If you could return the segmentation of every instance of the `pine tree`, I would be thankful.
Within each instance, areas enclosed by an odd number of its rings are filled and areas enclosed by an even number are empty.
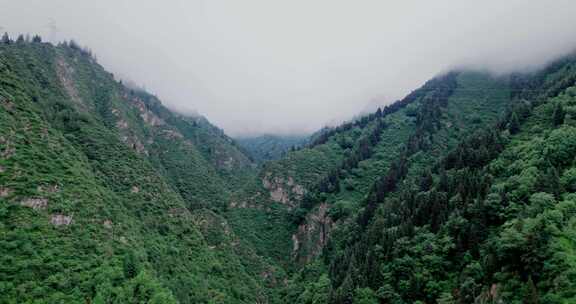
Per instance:
[[[431,171],[427,171],[421,176],[419,185],[420,191],[429,191],[431,187],[433,184],[433,178],[430,172]]]
[[[137,259],[134,253],[130,252],[130,253],[124,256],[123,267],[125,277],[130,279],[135,278],[139,271],[139,267]]]
[[[524,303],[532,304],[536,304],[539,303],[539,298],[537,289],[533,281],[531,276],[530,276],[527,283],[527,289],[525,297]]]
[[[565,112],[560,102],[557,102],[554,109],[553,116],[553,125],[556,126],[562,125],[564,122]]]
[[[70,40],[69,45],[69,47],[75,50],[79,50],[81,49],[77,42],[73,40]]]
[[[442,168],[440,172],[439,182],[438,183],[437,190],[440,191],[445,192],[449,192],[449,182],[448,177],[446,171]]]
[[[515,134],[519,132],[520,128],[520,124],[518,116],[514,111],[511,116],[508,128],[511,134]]]
[[[10,38],[7,32],[5,32],[2,37],[2,43],[5,44],[10,44],[11,42]]]

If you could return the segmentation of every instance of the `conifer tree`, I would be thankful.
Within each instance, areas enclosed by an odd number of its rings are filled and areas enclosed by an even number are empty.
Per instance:
[[[419,188],[420,186],[420,191],[426,191],[430,190],[430,189],[433,184],[433,178],[430,172],[431,171],[427,171],[421,176],[420,181],[420,183]]]
[[[136,277],[139,271],[139,268],[137,259],[134,253],[130,252],[130,253],[124,256],[123,267],[125,277],[130,279]]]
[[[530,276],[527,283],[527,289],[524,303],[535,304],[539,303],[538,291],[533,281],[531,276]]]
[[[519,132],[520,128],[520,124],[518,116],[514,111],[511,116],[508,128],[511,134],[515,134]]]
[[[5,44],[10,44],[11,42],[10,38],[7,32],[5,32],[2,37],[2,43]]]
[[[440,175],[438,185],[438,190],[444,192],[448,192],[449,190],[449,182],[448,177],[445,170],[442,168],[440,172]]]
[[[562,125],[564,122],[565,112],[560,102],[557,102],[554,109],[553,116],[553,125],[556,126]]]

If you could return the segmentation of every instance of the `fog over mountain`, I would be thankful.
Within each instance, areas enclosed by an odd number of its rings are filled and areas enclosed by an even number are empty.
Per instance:
[[[14,1],[0,0],[0,9],[3,13],[0,26],[11,34],[38,33],[48,40],[59,41],[73,38],[92,49],[102,64],[121,78],[132,80],[158,95],[170,107],[177,110],[200,113],[232,135],[251,133],[300,133],[314,131],[329,122],[348,118],[367,108],[375,99],[378,104],[387,104],[401,97],[437,73],[458,66],[473,66],[499,73],[534,68],[572,50],[576,34],[576,2],[567,0],[544,1],[492,0],[475,3],[464,1],[343,1],[307,0],[281,1],[259,0],[162,1],[108,0],[96,1],[34,0]]]

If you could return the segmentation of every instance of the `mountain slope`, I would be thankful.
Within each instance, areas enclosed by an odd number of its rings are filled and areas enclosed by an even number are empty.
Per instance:
[[[538,73],[513,75],[496,78],[480,72],[459,71],[438,77],[388,108],[321,134],[311,145],[290,153],[282,159],[265,164],[256,181],[233,198],[228,216],[233,227],[264,256],[270,256],[294,272],[284,292],[284,302],[305,303],[402,303],[425,302],[464,303],[495,301],[513,302],[532,297],[561,302],[571,299],[573,236],[572,198],[561,183],[563,172],[573,165],[575,152],[566,147],[564,169],[545,162],[534,167],[515,159],[517,167],[526,167],[531,184],[520,202],[508,206],[510,198],[501,198],[509,187],[520,187],[516,176],[508,187],[496,182],[499,175],[489,163],[507,149],[532,157],[534,153],[508,146],[521,134],[531,142],[538,142],[541,130],[549,129],[552,115],[570,117],[572,101],[564,101],[562,111],[553,97],[568,99],[566,89],[574,84],[574,59],[569,57],[552,64]],[[537,227],[549,227],[551,234],[538,236],[542,241],[538,245],[529,243],[537,231]],[[556,224],[542,222],[541,218],[550,212],[559,218]],[[519,216],[514,211],[537,208],[531,220],[521,211]],[[535,121],[535,129],[524,133],[521,124]],[[561,142],[547,143],[541,144],[549,149],[558,149]],[[573,130],[567,127],[561,135],[569,141]],[[552,284],[552,273],[558,273],[563,279]],[[517,246],[506,253],[498,247]],[[502,171],[512,165],[499,164],[498,170]],[[529,263],[535,263],[535,269],[530,269]],[[547,179],[552,185],[543,186]]]
[[[215,301],[226,303],[251,303],[269,298],[260,274],[268,268],[250,249],[239,245],[232,231],[212,231],[225,224],[225,220],[202,208],[219,211],[228,194],[227,180],[232,180],[233,171],[249,171],[252,165],[226,136],[214,132],[206,121],[178,116],[165,110],[154,97],[142,92],[132,92],[118,83],[85,52],[73,45],[52,46],[43,42],[21,42],[0,45],[0,116],[0,166],[2,258],[0,303],[18,303],[36,301],[77,303],[89,301],[100,303],[207,303]]]
[[[485,73],[461,70],[439,75],[396,103],[347,123],[317,133],[308,144],[256,166],[241,147],[203,117],[177,114],[164,107],[158,98],[140,89],[127,88],[99,65],[89,53],[72,44],[51,45],[35,40],[4,41],[0,46],[0,303],[571,303],[576,301],[576,57],[563,58],[534,73],[495,77]]]
[[[485,125],[496,119],[506,106],[508,99],[507,81],[495,79],[487,75],[469,72],[448,74],[431,81],[394,105],[320,135],[310,146],[290,153],[282,160],[266,163],[255,184],[245,190],[244,198],[233,198],[233,205],[242,208],[231,208],[231,222],[237,224],[236,229],[243,230],[242,225],[253,227],[251,219],[270,208],[283,210],[284,216],[276,214],[283,211],[272,212],[269,225],[276,227],[274,231],[283,235],[270,235],[266,230],[264,235],[253,235],[259,231],[253,228],[251,237],[252,241],[277,250],[291,241],[291,255],[302,263],[319,254],[325,242],[334,219],[359,208],[358,204],[369,191],[374,181],[389,170],[391,165],[401,154],[405,143],[409,149],[419,149],[419,145],[429,145],[438,141],[434,151],[441,151],[456,143],[458,138],[470,132],[475,127]],[[276,252],[275,256],[287,257],[286,253]],[[305,217],[313,218],[311,225],[306,223]],[[327,216],[328,209],[332,210],[332,217]],[[478,109],[486,111],[478,116]],[[286,218],[290,219],[292,223],[286,223]],[[475,124],[467,124],[470,119]],[[438,129],[431,132],[432,127]],[[286,226],[286,230],[278,229]],[[266,244],[266,238],[271,242]]]
[[[308,142],[308,136],[290,135],[259,135],[261,136],[249,137],[240,137],[236,138],[237,143],[241,146],[258,162],[262,162],[280,159],[287,152],[291,150],[304,145]]]
[[[487,97],[483,107],[477,94],[456,89],[449,99],[448,110],[456,97],[477,109],[468,113],[481,114],[480,121],[486,121],[486,114],[491,112],[491,128],[472,129],[479,122],[462,119],[462,126],[475,133],[453,144],[445,139],[458,139],[450,128],[430,129],[424,145],[418,144],[414,150],[410,149],[411,140],[388,172],[376,181],[365,198],[360,201],[360,209],[351,208],[349,220],[336,224],[320,261],[298,273],[291,288],[291,301],[306,303],[311,298],[304,296],[314,290],[333,303],[403,303],[428,302],[451,303],[535,302],[569,303],[574,300],[573,272],[574,227],[573,198],[568,181],[576,152],[570,144],[575,133],[569,119],[574,103],[573,94],[575,78],[572,70],[576,60],[562,60],[535,75],[514,75],[502,89],[493,90],[495,83],[480,90]],[[499,120],[493,102],[506,95],[507,85],[510,103]],[[466,115],[465,107],[454,113]],[[302,285],[303,278],[312,282]],[[442,133],[451,134],[443,139]]]

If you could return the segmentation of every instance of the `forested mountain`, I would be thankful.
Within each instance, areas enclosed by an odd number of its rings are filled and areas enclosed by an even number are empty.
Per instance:
[[[576,294],[575,275],[576,248],[574,206],[570,174],[576,153],[569,141],[576,135],[571,118],[575,108],[576,59],[569,56],[536,73],[494,77],[484,73],[462,70],[439,76],[394,104],[358,120],[323,133],[307,147],[291,153],[280,160],[267,163],[259,174],[259,181],[245,189],[245,194],[234,197],[228,217],[235,230],[252,243],[260,254],[274,258],[294,273],[282,293],[285,303],[572,303]]]
[[[129,89],[102,68],[89,53],[71,42],[53,46],[36,37],[32,40],[4,38],[0,50],[0,303],[576,303],[576,56],[565,57],[534,73],[498,76],[462,69],[439,75],[401,100],[370,114],[316,134],[309,140],[266,137],[236,142],[202,117],[180,115],[165,108],[158,98],[142,90]]]
[[[260,163],[271,160],[276,160],[281,158],[289,151],[305,145],[308,140],[308,136],[300,135],[280,135],[264,134],[266,135],[252,136],[243,136],[236,138],[236,140],[240,146],[244,148],[254,160]]]
[[[0,247],[0,303],[252,303],[265,300],[268,296],[259,272],[266,272],[269,266],[241,243],[219,214],[242,176],[250,175],[253,165],[228,137],[201,117],[187,117],[175,114],[163,107],[156,97],[144,92],[127,89],[99,66],[90,54],[73,43],[52,46],[35,37],[33,41],[5,39],[0,46]]]

